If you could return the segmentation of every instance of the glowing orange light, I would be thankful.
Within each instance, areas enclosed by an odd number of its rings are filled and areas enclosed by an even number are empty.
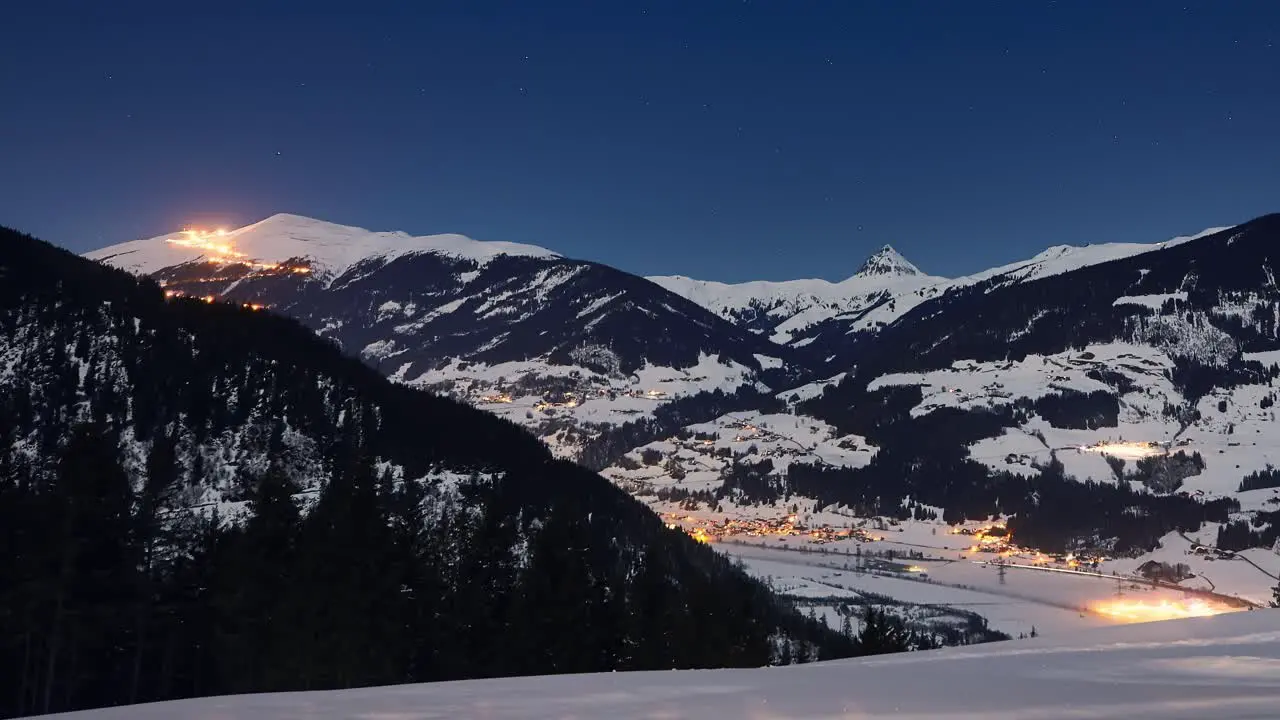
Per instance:
[[[1090,446],[1078,448],[1083,451],[1104,454],[1124,459],[1138,459],[1167,454],[1166,450],[1156,443],[1148,442],[1103,442]]]
[[[1194,617],[1203,617],[1238,611],[1242,609],[1219,603],[1213,603],[1196,597],[1182,600],[1163,599],[1159,600],[1113,599],[1094,603],[1089,607],[1093,612],[1115,620],[1134,623]]]
[[[228,263],[239,263],[258,269],[265,269],[269,270],[279,268],[278,264],[258,261],[250,259],[246,254],[235,249],[230,242],[218,239],[227,236],[227,232],[224,228],[212,232],[198,229],[188,229],[180,232],[181,238],[167,238],[166,242],[177,246],[186,247],[203,251],[213,260]]]

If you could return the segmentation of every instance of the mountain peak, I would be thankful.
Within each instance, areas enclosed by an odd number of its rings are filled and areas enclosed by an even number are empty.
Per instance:
[[[910,262],[891,246],[887,244],[865,261],[856,274],[858,276],[914,276],[923,275],[922,271]]]

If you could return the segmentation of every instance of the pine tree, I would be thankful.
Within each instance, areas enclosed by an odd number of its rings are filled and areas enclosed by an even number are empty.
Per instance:
[[[867,608],[863,628],[858,637],[858,650],[861,655],[871,655],[905,651],[909,649],[908,634],[896,617],[889,616],[885,611],[872,608]]]
[[[117,459],[114,438],[101,427],[84,425],[74,428],[61,457],[57,477],[50,496],[50,551],[56,570],[49,588],[52,615],[48,625],[40,707],[42,712],[100,702],[115,695],[121,683],[128,687],[125,669],[132,666],[129,650],[134,642],[128,617],[137,585],[138,555],[131,514],[132,495],[129,479]],[[106,669],[92,675],[76,675],[75,665]]]

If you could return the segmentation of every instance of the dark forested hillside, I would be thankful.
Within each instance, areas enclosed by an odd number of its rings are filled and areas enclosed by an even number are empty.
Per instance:
[[[543,446],[516,426],[457,403],[392,384],[292,321],[231,305],[165,298],[158,285],[92,263],[13,231],[0,230],[0,548],[0,715],[17,715],[208,694],[324,688],[514,674],[622,669],[761,665],[782,657],[830,657],[854,652],[851,641],[801,617],[717,554],[673,530],[598,475],[551,458]]]

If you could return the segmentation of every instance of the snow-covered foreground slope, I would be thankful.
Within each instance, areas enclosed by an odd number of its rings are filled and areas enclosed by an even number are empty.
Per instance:
[[[625,720],[633,718],[909,718],[917,720],[1009,720],[1069,718],[1159,718],[1163,720],[1252,720],[1277,717],[1280,700],[1280,612],[1262,610],[1214,617],[1095,629],[1064,638],[1046,638],[792,667],[743,670],[628,673],[518,678],[334,691],[224,697],[99,710],[67,716],[98,720],[163,718],[277,720],[302,717],[329,720],[344,718],[567,718]]]

